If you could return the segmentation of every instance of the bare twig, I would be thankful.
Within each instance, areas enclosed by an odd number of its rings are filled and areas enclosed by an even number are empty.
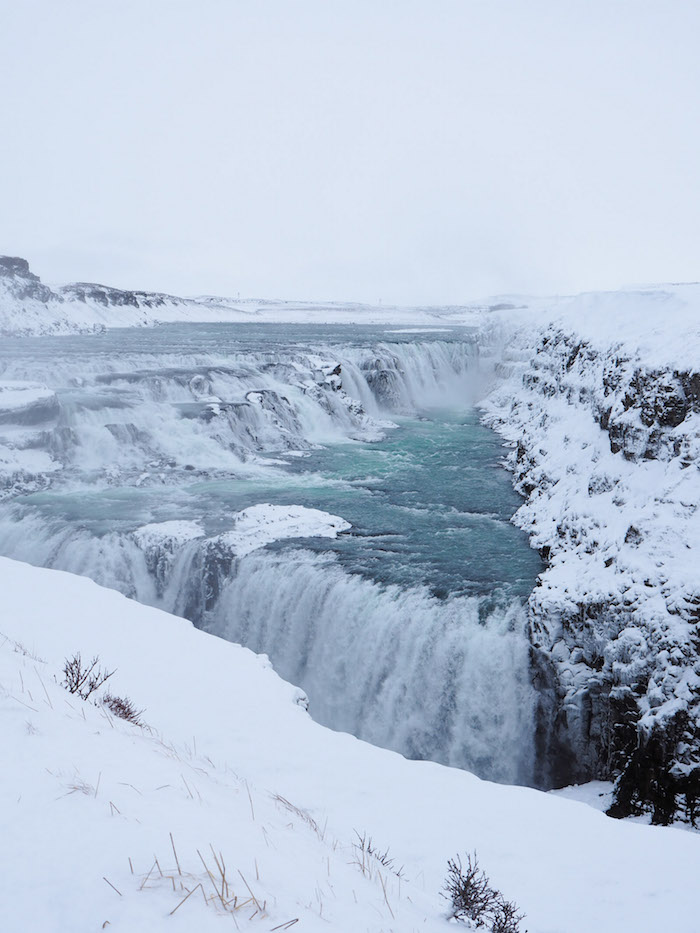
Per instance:
[[[120,896],[123,896],[121,892],[105,877],[103,875],[103,880],[105,880],[108,885]]]
[[[177,854],[173,838],[172,832],[170,832],[170,838],[173,851],[179,875],[182,876],[182,872]]]
[[[149,879],[153,870],[153,867],[154,869],[156,864],[154,860],[154,862],[149,871],[147,875],[142,882],[141,886],[140,886],[139,890],[142,890]]]
[[[255,821],[255,817],[253,803],[251,794],[249,786],[246,779],[245,784],[248,795],[251,811],[253,821]]]
[[[196,887],[191,890],[176,906],[169,914],[171,917],[176,911],[197,889],[203,887],[200,882]]]

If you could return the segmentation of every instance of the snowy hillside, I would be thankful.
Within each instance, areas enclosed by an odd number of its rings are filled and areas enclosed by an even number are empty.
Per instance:
[[[50,289],[30,270],[26,260],[14,257],[0,257],[0,335],[9,336],[79,333],[88,333],[114,327],[151,326],[163,323],[210,322],[320,322],[382,324],[393,322],[404,324],[436,324],[443,320],[451,323],[470,322],[488,309],[487,305],[477,304],[467,307],[408,308],[335,302],[321,303],[223,298],[208,296],[192,299],[151,292],[126,290],[90,283],[75,283]]]
[[[180,619],[140,605],[78,577],[0,559],[3,606],[0,673],[5,755],[0,773],[3,832],[3,929],[9,933],[110,930],[127,932],[218,929],[229,912],[240,930],[434,931],[451,929],[440,893],[449,857],[475,849],[494,883],[526,911],[529,933],[657,933],[697,931],[696,905],[688,895],[695,885],[697,836],[682,831],[614,821],[585,805],[529,790],[486,784],[470,774],[429,763],[413,762],[313,724],[305,711],[303,695],[275,675],[262,657],[198,631]],[[104,688],[144,709],[142,729],[61,688],[63,663],[77,651],[115,672]],[[395,860],[392,867],[361,851],[357,832]]]
[[[98,332],[106,327],[148,326],[165,321],[186,321],[219,320],[226,316],[219,312],[211,312],[188,300],[162,294],[139,291],[127,291],[94,284],[78,283],[52,289],[41,283],[38,277],[30,271],[26,260],[12,257],[0,257],[0,334],[6,336],[82,333]]]

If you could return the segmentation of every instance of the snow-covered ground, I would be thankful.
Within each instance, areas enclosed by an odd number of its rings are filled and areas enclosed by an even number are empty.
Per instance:
[[[464,324],[479,327],[495,327],[509,331],[519,324],[532,328],[553,320],[568,328],[574,327],[582,336],[610,344],[626,344],[642,350],[649,365],[675,360],[679,365],[692,365],[697,358],[700,311],[700,283],[656,285],[568,296],[537,297],[517,295],[495,296],[475,301],[466,295],[464,304],[445,306],[410,306],[376,305],[339,301],[319,302],[223,297],[206,295],[190,298],[143,291],[127,291],[104,285],[81,283],[47,287],[30,269],[24,259],[0,256],[0,335],[7,336],[95,332],[106,328],[152,326],[163,323],[217,322],[408,325],[412,330]]]
[[[0,673],[5,755],[0,775],[3,899],[2,928],[10,933],[109,930],[119,931],[216,930],[225,922],[241,930],[434,931],[452,928],[441,893],[448,857],[475,850],[493,882],[526,912],[529,933],[660,933],[693,933],[698,930],[695,890],[698,836],[677,830],[610,820],[589,806],[535,791],[489,784],[461,771],[401,757],[316,725],[305,712],[303,694],[277,677],[263,657],[195,630],[188,622],[128,600],[85,579],[1,559],[3,606]],[[145,728],[131,725],[61,688],[63,662],[77,651],[115,672],[104,688],[144,709]],[[394,859],[393,869],[362,853],[357,833]]]
[[[294,505],[282,506],[262,503],[243,510],[234,516],[234,528],[222,536],[223,543],[229,546],[238,557],[243,556],[275,540],[315,536],[334,538],[340,532],[347,530],[351,527],[350,523],[341,518],[316,509],[312,509]]]

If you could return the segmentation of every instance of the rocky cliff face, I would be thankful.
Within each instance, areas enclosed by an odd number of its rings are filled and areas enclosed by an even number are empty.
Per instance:
[[[62,298],[67,301],[78,301],[84,304],[95,303],[104,307],[127,308],[159,308],[173,304],[183,306],[190,304],[187,300],[178,298],[161,293],[142,291],[124,290],[92,283],[73,283],[62,287],[58,290]]]
[[[528,498],[516,518],[549,563],[530,600],[533,667],[540,694],[538,738],[541,782],[559,785],[599,778],[617,780],[614,816],[652,809],[655,822],[667,822],[683,807],[692,820],[700,787],[700,581],[697,558],[700,535],[700,370],[646,364],[644,356],[618,344],[595,343],[578,337],[576,330],[550,325],[529,342],[520,336],[505,353],[502,386],[487,401],[487,420],[514,445],[509,460],[517,486]]]
[[[45,303],[51,301],[59,302],[63,300],[47,286],[43,285],[38,276],[31,272],[27,261],[18,257],[12,257],[0,256],[0,284],[6,295],[11,297],[18,301],[30,300]]]

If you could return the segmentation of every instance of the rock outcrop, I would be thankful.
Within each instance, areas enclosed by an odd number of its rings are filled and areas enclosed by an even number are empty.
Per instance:
[[[0,256],[0,285],[6,296],[10,296],[19,302],[30,300],[43,303],[52,302],[61,302],[62,298],[41,282],[38,276],[31,272],[27,261],[19,257]]]

